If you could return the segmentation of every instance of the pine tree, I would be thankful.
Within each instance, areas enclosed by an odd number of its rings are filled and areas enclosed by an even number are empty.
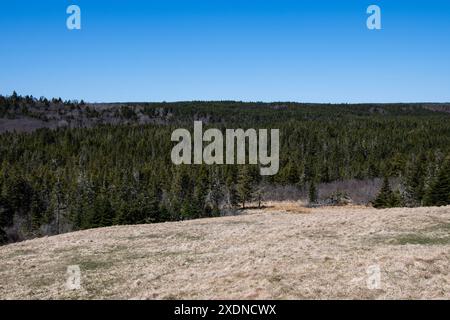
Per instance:
[[[8,240],[6,232],[5,233],[4,228],[9,226],[12,224],[13,220],[13,213],[8,203],[5,198],[3,198],[0,194],[0,244],[5,244]]]
[[[92,182],[88,178],[83,170],[79,174],[77,178],[76,189],[72,196],[72,204],[70,208],[70,218],[73,224],[75,229],[85,229],[90,227],[90,221],[92,217],[92,209],[94,204],[95,198],[95,193],[94,188]]]
[[[316,184],[314,179],[311,179],[309,187],[309,202],[310,204],[314,204],[317,203],[318,199],[318,194]]]
[[[0,195],[0,228],[8,226],[12,224],[13,220],[13,212],[8,202],[5,198]]]
[[[192,208],[193,214],[192,218],[198,218],[204,216],[206,198],[208,194],[209,186],[209,178],[208,173],[205,167],[201,167],[196,179],[195,182],[193,197]]]
[[[151,223],[163,221],[166,219],[163,217],[159,199],[160,199],[160,195],[161,191],[159,187],[156,183],[152,183],[150,187],[149,187],[147,204],[145,222],[147,223]]]
[[[288,183],[293,185],[299,182],[299,176],[297,168],[294,164],[293,161],[289,161],[286,165],[282,170],[283,176],[283,180],[287,181]]]
[[[253,181],[252,175],[248,166],[243,166],[239,171],[238,176],[237,191],[239,199],[242,204],[242,208],[245,209],[245,205],[252,200],[254,190]]]
[[[219,216],[220,214],[220,205],[223,198],[224,197],[223,186],[217,169],[213,169],[212,173],[211,174],[211,183],[208,198],[209,205],[211,206],[212,210],[212,216]]]
[[[383,183],[379,193],[375,199],[372,203],[375,208],[386,208],[390,207],[390,200],[392,197],[392,193],[393,193],[390,186],[388,178],[385,176],[383,180]]]
[[[33,192],[33,190],[28,181],[24,178],[22,173],[14,172],[9,182],[6,186],[7,187],[6,196],[10,205],[12,211],[19,214],[24,215],[28,213]]]
[[[6,233],[1,227],[0,229],[0,245],[2,244],[6,244],[8,242],[8,238]]]
[[[444,206],[450,204],[450,158],[444,162],[444,164],[439,171],[437,176],[435,180],[431,185],[426,195],[425,204],[429,206]]]
[[[407,173],[405,184],[406,197],[409,204],[413,206],[420,206],[424,198],[426,189],[425,188],[426,184],[427,172],[427,160],[425,154],[422,154],[416,161],[416,162],[412,164]]]
[[[390,207],[400,207],[404,206],[404,200],[402,196],[402,195],[399,190],[394,190],[390,199]]]
[[[197,213],[197,209],[194,205],[192,201],[188,199],[185,199],[182,204],[181,207],[180,211],[182,220],[183,219],[190,219],[195,218],[195,217]]]
[[[34,231],[38,230],[42,222],[43,216],[44,211],[45,213],[45,207],[41,199],[42,196],[34,192],[31,200],[30,211],[30,228],[33,232]]]
[[[226,179],[225,183],[226,185],[225,200],[228,207],[229,208],[237,208],[239,204],[239,197],[237,189],[238,179],[237,177],[238,173],[234,168],[236,167],[230,165],[227,169],[226,174]]]
[[[398,207],[402,206],[403,202],[402,196],[398,190],[394,191],[392,191],[389,181],[389,179],[385,175],[381,189],[378,195],[374,201],[372,203],[375,208],[385,208]]]
[[[115,212],[113,208],[106,188],[102,188],[97,195],[95,199],[91,209],[89,210],[90,214],[89,220],[90,228],[111,226],[113,224],[113,220],[115,215]]]
[[[173,179],[170,188],[170,192],[171,196],[168,204],[169,210],[172,216],[172,219],[176,220],[180,215],[182,208],[186,209],[186,205],[184,203],[192,198],[192,189],[190,178],[186,170],[182,166],[178,166],[175,170]]]
[[[54,224],[53,231],[55,234],[59,234],[63,225],[64,220],[67,207],[66,206],[66,202],[65,195],[63,191],[63,187],[59,177],[55,183],[51,192],[49,206],[47,212],[47,216],[48,220]]]

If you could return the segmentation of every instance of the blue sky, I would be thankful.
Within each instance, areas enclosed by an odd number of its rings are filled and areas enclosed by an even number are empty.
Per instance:
[[[165,0],[129,1],[105,0],[16,0],[12,1],[0,0],[0,94],[11,94],[14,89],[21,94],[52,97],[59,96],[65,99],[83,99],[94,102],[140,101],[217,100],[330,102],[450,102],[450,0],[430,0],[424,1],[384,0],[308,0],[304,1],[270,0]],[[382,30],[372,32],[366,28],[366,9],[371,4],[380,5],[382,12]],[[82,12],[82,30],[70,31],[66,28],[66,8],[71,4],[79,5]]]

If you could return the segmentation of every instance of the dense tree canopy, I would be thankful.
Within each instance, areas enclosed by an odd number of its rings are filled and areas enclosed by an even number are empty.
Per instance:
[[[410,205],[431,204],[443,205],[450,202],[448,191],[449,165],[442,166],[442,161],[450,151],[450,115],[421,105],[320,105],[285,103],[246,103],[226,102],[198,102],[126,104],[114,109],[118,119],[127,119],[117,124],[102,124],[89,128],[78,127],[53,129],[40,129],[30,133],[7,132],[0,135],[0,241],[13,241],[44,234],[54,234],[74,230],[118,224],[135,224],[204,217],[219,215],[223,210],[245,205],[254,199],[257,186],[263,183],[271,185],[293,185],[310,190],[315,202],[317,195],[316,189],[317,183],[351,179],[367,179],[386,176],[400,178],[404,185],[404,197]],[[224,128],[280,128],[280,170],[276,176],[260,177],[256,166],[225,165],[221,166],[190,165],[174,166],[170,160],[170,151],[174,144],[170,139],[173,130],[180,127],[192,129],[194,120],[203,120],[206,127]],[[77,109],[99,119],[105,115],[95,105],[51,99],[14,96],[0,98],[0,116],[8,118],[32,117],[44,108],[57,108],[63,116],[67,110]],[[149,118],[151,123],[138,124],[143,115]]]

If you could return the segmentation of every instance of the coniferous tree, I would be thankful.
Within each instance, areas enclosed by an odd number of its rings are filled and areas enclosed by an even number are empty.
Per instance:
[[[3,244],[7,243],[8,242],[8,238],[6,233],[1,227],[0,229],[0,245]]]
[[[252,175],[248,166],[242,166],[244,167],[240,168],[238,176],[237,191],[243,209],[245,209],[245,205],[252,200],[254,189],[253,180]]]
[[[208,193],[209,187],[209,180],[208,171],[203,167],[201,167],[196,179],[194,189],[192,206],[193,208],[193,216],[190,218],[198,218],[204,216],[205,210],[205,204]]]
[[[58,235],[62,229],[64,220],[66,216],[66,208],[67,210],[66,201],[66,197],[63,191],[63,186],[58,176],[58,180],[55,183],[51,192],[49,206],[47,212],[47,221],[53,225],[53,232]]]
[[[160,206],[159,202],[161,191],[157,184],[156,183],[152,183],[149,189],[148,194],[145,222],[148,223],[152,223],[157,222],[164,221],[165,219],[163,215],[163,211]]]
[[[308,196],[309,194],[309,202],[310,204],[314,204],[317,203],[318,199],[318,194],[316,184],[313,178],[310,182],[309,187]]]
[[[5,198],[3,198],[0,194],[0,244],[6,243],[8,240],[7,235],[4,229],[5,228],[13,224],[13,213],[8,203]]]
[[[387,177],[385,176],[383,180],[383,183],[379,193],[375,199],[372,203],[375,208],[386,208],[390,207],[390,203],[393,193],[391,189],[389,181]]]
[[[92,205],[92,209],[90,210],[91,214],[89,224],[90,222],[91,227],[104,227],[112,225],[115,216],[115,212],[111,204],[110,198],[107,192],[106,188],[102,188],[99,192],[94,201]]]
[[[425,201],[425,205],[438,206],[444,206],[450,204],[450,158],[445,161],[443,165],[439,171],[435,180],[430,186],[430,188],[427,193]]]
[[[400,193],[398,190],[394,191],[392,191],[389,181],[389,180],[386,176],[384,177],[382,186],[378,195],[374,201],[372,203],[375,208],[380,208],[378,209],[385,208],[398,207],[402,205],[402,198]]]
[[[382,171],[389,176],[403,176],[408,205],[420,205],[425,188],[429,205],[446,204],[445,174],[442,170],[442,160],[450,151],[450,115],[436,113],[420,106],[404,105],[400,106],[331,106],[287,104],[281,108],[272,104],[224,102],[191,102],[136,105],[128,104],[124,111],[126,122],[116,119],[121,125],[94,126],[90,128],[72,128],[77,125],[84,126],[86,117],[111,120],[115,112],[122,116],[120,107],[103,108],[99,109],[88,103],[83,106],[75,101],[36,99],[30,96],[22,97],[16,93],[9,97],[0,96],[0,118],[36,117],[52,125],[51,112],[71,122],[71,127],[63,129],[41,129],[27,133],[11,132],[0,134],[0,193],[3,197],[9,223],[3,230],[8,232],[8,240],[34,237],[37,233],[48,234],[55,233],[56,216],[61,218],[61,232],[119,223],[155,222],[209,216],[211,211],[218,215],[241,204],[236,187],[244,185],[239,166],[174,166],[170,160],[170,151],[173,145],[168,138],[175,127],[192,125],[192,118],[205,118],[213,126],[222,127],[263,128],[276,127],[280,128],[280,170],[277,175],[262,178],[270,186],[263,195],[279,185],[305,188],[314,178],[314,187],[320,183],[359,179],[361,184],[370,179],[382,177]],[[393,190],[385,206],[396,206],[403,201],[398,191]],[[248,165],[253,189],[261,179],[256,166]],[[142,118],[141,114],[150,118],[152,123],[144,124],[135,121]],[[159,187],[156,197],[151,191],[151,183]],[[55,182],[60,179],[59,193],[55,189]],[[70,222],[65,219],[65,211],[70,212]],[[374,112],[383,112],[383,117],[373,116]],[[84,182],[77,181],[81,171]],[[405,159],[412,159],[405,167]]]
[[[209,204],[211,207],[211,212],[212,216],[219,216],[220,214],[220,206],[224,196],[223,186],[217,169],[213,169],[212,173],[211,174],[211,181],[210,188],[208,196],[208,200]]]
[[[94,202],[95,200],[95,192],[94,187],[92,183],[83,170],[78,174],[76,182],[76,190],[72,196],[72,200],[71,205],[69,209],[70,214],[70,218],[73,224],[75,229],[85,229],[90,227],[90,220],[92,219]]]
[[[404,200],[400,191],[398,189],[393,191],[392,196],[390,200],[390,207],[400,207],[404,206]]]
[[[238,173],[234,170],[229,169],[226,174],[226,180],[225,185],[226,183],[225,194],[225,201],[228,208],[234,208],[238,207],[239,203],[239,197],[237,189],[238,180],[237,175]]]
[[[190,199],[185,199],[182,204],[180,210],[180,215],[182,219],[191,219],[195,217],[197,213],[197,209],[194,205]]]
[[[192,214],[192,211],[190,207],[187,203],[191,201],[192,195],[192,190],[190,178],[186,170],[182,166],[178,166],[175,170],[174,177],[171,184],[171,189],[170,191],[171,195],[169,203],[169,209],[172,216],[175,221],[179,217],[182,212],[184,216]]]
[[[412,206],[419,206],[422,204],[425,194],[426,190],[427,168],[427,161],[426,157],[423,153],[415,162],[411,164],[409,169],[407,173],[405,185],[406,197],[408,203]]]
[[[33,193],[30,206],[30,227],[31,231],[35,231],[38,230],[42,222],[43,217],[43,213],[44,213],[46,209],[42,201],[42,196],[36,193]]]

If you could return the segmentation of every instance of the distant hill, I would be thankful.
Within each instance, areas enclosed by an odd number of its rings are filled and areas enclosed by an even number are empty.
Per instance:
[[[52,129],[70,127],[70,128],[91,127],[98,125],[135,124],[171,124],[190,123],[194,120],[201,120],[206,123],[239,123],[243,124],[252,123],[263,124],[287,121],[294,119],[316,120],[321,119],[338,119],[342,117],[357,116],[382,116],[386,117],[432,115],[443,113],[450,113],[450,104],[428,103],[382,104],[320,104],[285,102],[274,102],[270,103],[256,102],[224,101],[204,101],[168,102],[114,103],[86,103],[82,101],[64,101],[59,98],[47,99],[42,97],[38,99],[31,96],[22,96],[15,94],[11,96],[0,96],[0,133],[8,131],[29,132],[41,128],[48,128]]]

